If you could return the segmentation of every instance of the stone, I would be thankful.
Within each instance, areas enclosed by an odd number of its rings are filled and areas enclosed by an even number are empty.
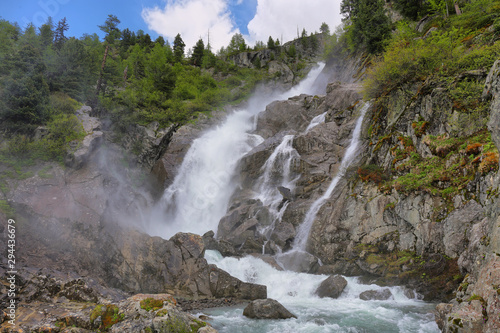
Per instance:
[[[249,318],[260,319],[281,319],[298,318],[290,312],[277,301],[273,299],[259,299],[251,302],[243,311],[243,315]]]
[[[391,291],[387,288],[380,290],[370,290],[362,292],[359,297],[361,299],[366,301],[371,300],[387,300],[394,296],[392,295]]]
[[[129,128],[126,135],[120,140],[122,147],[133,154],[137,156],[137,161],[146,168],[150,170],[154,167],[159,159],[163,156],[167,149],[175,132],[179,129],[179,124],[174,124],[167,128],[161,129],[160,130],[158,122],[152,122],[146,126],[138,125],[137,124]]]
[[[341,276],[335,275],[336,276],[331,276],[324,280],[316,290],[315,294],[322,298],[327,297],[333,298],[337,298],[340,296],[347,285],[347,280]]]
[[[211,294],[215,297],[219,298],[226,297],[232,297],[251,300],[267,298],[267,286],[261,285],[243,282],[238,279],[233,277],[226,272],[218,268],[214,265],[209,265],[209,277]]]
[[[304,94],[285,101],[275,101],[268,105],[265,111],[258,114],[257,121],[256,133],[266,139],[274,136],[283,131],[294,131],[301,132],[305,130],[312,119],[325,111],[321,108],[315,108],[310,106],[316,103],[321,104],[325,97],[317,97],[320,101],[316,102],[312,96],[304,95]]]
[[[290,270],[295,272],[314,273],[318,270],[319,266],[318,258],[306,252],[298,251],[289,251],[291,252],[284,253],[278,256],[277,260],[286,270]]]
[[[290,189],[283,186],[278,186],[277,189],[282,196],[283,196],[283,200],[288,201],[293,201],[294,199],[293,195]]]

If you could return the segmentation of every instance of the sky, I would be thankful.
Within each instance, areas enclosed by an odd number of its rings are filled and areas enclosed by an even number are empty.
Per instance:
[[[70,29],[65,33],[69,37],[81,37],[85,34],[97,33],[102,39],[103,35],[98,26],[104,23],[109,14],[116,15],[121,22],[118,26],[121,30],[127,28],[133,31],[142,30],[154,39],[161,35],[171,43],[179,32],[187,48],[192,48],[201,37],[207,45],[208,37],[213,50],[217,50],[228,45],[232,36],[236,33],[241,33],[249,45],[253,46],[257,40],[267,43],[269,36],[286,42],[297,37],[297,32],[301,33],[304,28],[307,33],[317,32],[323,22],[328,23],[331,32],[341,23],[340,0],[170,0],[0,0],[0,18],[17,23],[24,29],[31,21],[37,28],[45,23],[48,17],[52,17],[54,24],[65,17]]]

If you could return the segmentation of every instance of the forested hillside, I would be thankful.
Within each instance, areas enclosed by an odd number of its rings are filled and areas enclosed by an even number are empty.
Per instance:
[[[55,24],[50,18],[42,27],[28,26],[22,29],[14,22],[0,20],[0,130],[10,143],[1,147],[4,154],[50,159],[60,159],[63,155],[68,142],[81,138],[82,134],[73,113],[80,104],[92,105],[94,113],[111,120],[117,131],[126,131],[128,126],[135,124],[147,124],[155,120],[163,127],[173,123],[180,124],[196,119],[199,113],[208,112],[229,103],[237,103],[249,96],[257,83],[279,77],[282,73],[268,71],[268,62],[276,60],[286,64],[297,73],[307,65],[301,54],[308,50],[313,53],[320,49],[317,35],[303,31],[299,51],[292,42],[288,47],[280,46],[280,40],[269,37],[267,44],[258,41],[254,47],[247,46],[241,34],[235,34],[229,45],[218,50],[216,55],[201,39],[194,45],[187,47],[178,33],[172,44],[159,37],[153,41],[150,36],[142,31],[135,32],[119,28],[120,21],[115,15],[109,15],[107,20],[98,28],[106,34],[104,40],[100,40],[96,33],[78,38],[65,36],[70,23],[64,19]],[[262,62],[260,57],[256,57],[253,63],[237,66],[231,57],[242,52],[259,51],[268,48],[270,57]],[[46,126],[49,133],[41,140],[33,140],[38,126]]]

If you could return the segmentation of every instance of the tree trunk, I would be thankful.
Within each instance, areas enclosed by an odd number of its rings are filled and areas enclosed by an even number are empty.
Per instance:
[[[103,74],[106,61],[109,49],[109,44],[106,45],[104,56],[101,66],[101,68],[99,78],[97,83],[96,96],[100,94],[99,93],[101,89],[103,77]]]

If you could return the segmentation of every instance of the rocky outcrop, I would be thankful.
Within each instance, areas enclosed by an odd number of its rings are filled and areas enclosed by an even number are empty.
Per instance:
[[[155,121],[145,126],[139,125],[131,126],[120,142],[123,148],[137,156],[137,161],[148,170],[152,168],[160,157],[164,154],[171,141],[173,135],[179,127],[179,124],[174,124],[167,128],[159,128],[159,123]]]
[[[342,276],[337,275],[331,276],[322,282],[315,292],[315,294],[322,298],[324,297],[337,298],[340,296],[347,285],[347,281]]]
[[[81,124],[86,135],[83,139],[81,143],[77,142],[74,143],[69,150],[65,158],[65,165],[72,168],[77,169],[81,168],[89,159],[91,153],[98,148],[103,141],[103,133],[101,130],[102,125],[99,119],[90,115],[92,111],[91,107],[87,106],[83,106],[78,110],[76,111],[76,115]],[[39,135],[41,138],[42,134]]]
[[[259,299],[251,302],[243,311],[243,315],[249,318],[260,319],[282,319],[297,318],[295,315],[288,311],[285,307],[275,300],[271,299]]]
[[[500,203],[497,193],[500,182],[500,177],[498,173],[490,176],[490,183],[487,191],[493,191],[494,195],[482,195],[484,199],[480,201],[485,209],[485,218],[466,230],[468,241],[464,250],[460,255],[458,262],[462,271],[467,274],[457,290],[455,297],[450,303],[438,304],[436,321],[443,332],[496,332],[500,326],[500,230]],[[498,75],[500,60],[497,60],[490,71],[486,81],[483,98],[492,100],[490,118],[488,125],[491,135],[496,147],[500,147],[500,129],[498,125],[500,118],[500,81]],[[488,197],[492,200],[486,201]]]
[[[169,294],[138,294],[127,298],[115,299],[107,298],[103,295],[99,295],[100,302],[95,301],[71,300],[62,298],[49,300],[42,302],[36,301],[30,302],[29,307],[25,305],[18,308],[18,319],[15,325],[24,332],[78,332],[82,333],[99,331],[132,333],[137,332],[179,332],[183,331],[216,333],[217,331],[204,321],[190,314],[186,313],[178,306],[175,298]],[[8,325],[0,323],[0,329],[4,332],[18,332]]]
[[[154,155],[156,159],[151,161],[153,162],[151,173],[157,178],[159,183],[162,184],[162,188],[165,188],[171,184],[184,157],[192,143],[202,132],[221,120],[226,114],[226,112],[218,111],[213,111],[210,117],[205,115],[200,115],[195,124],[186,124],[177,129],[172,133],[166,146],[160,152],[158,149],[154,149]]]

